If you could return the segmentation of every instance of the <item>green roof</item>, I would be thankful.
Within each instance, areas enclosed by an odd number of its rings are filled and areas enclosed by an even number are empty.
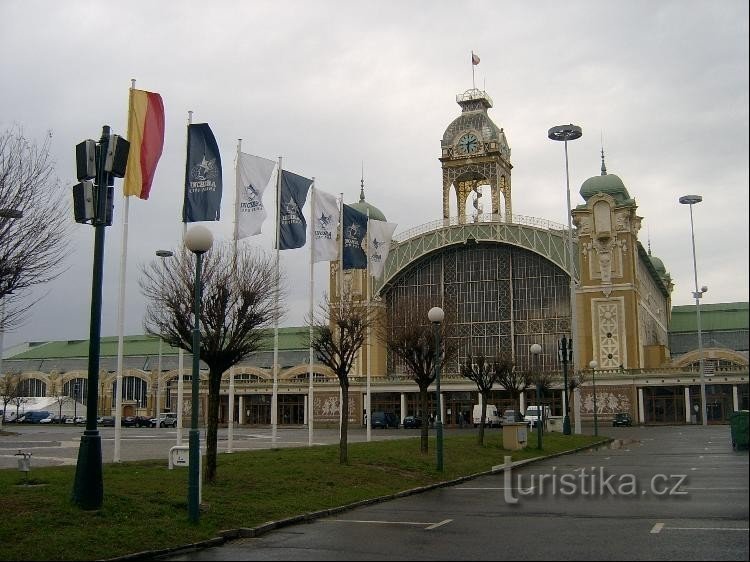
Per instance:
[[[714,331],[747,330],[750,324],[748,302],[700,304],[701,331]],[[685,332],[697,332],[697,317],[695,305],[682,305],[672,307],[670,333]]]
[[[59,340],[44,342],[30,342],[27,349],[12,356],[12,359],[20,359],[77,358],[89,357],[89,340]],[[123,356],[134,356],[159,355],[159,337],[145,335],[124,336],[123,341]],[[309,344],[309,326],[289,327],[279,328],[279,350],[294,350],[307,349]],[[100,341],[100,357],[116,357],[118,353],[118,337],[102,337]],[[273,351],[274,333],[273,329],[266,329],[265,341],[260,351]],[[177,355],[179,350],[164,343],[162,343],[162,355]]]

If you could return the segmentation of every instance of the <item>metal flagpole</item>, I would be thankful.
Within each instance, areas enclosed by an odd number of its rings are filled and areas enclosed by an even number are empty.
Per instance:
[[[278,338],[279,304],[280,266],[280,234],[281,204],[280,197],[281,193],[282,169],[282,157],[279,155],[278,162],[277,191],[276,200],[276,209],[277,213],[276,228],[275,280],[276,286],[274,300],[275,304],[274,319],[274,347],[273,380],[271,411],[272,439],[272,447],[276,447],[277,439],[278,389]]]
[[[315,201],[315,179],[313,176],[311,189],[312,193],[311,201],[310,240],[310,266],[309,279],[310,283],[309,310],[309,317],[310,321],[309,330],[310,345],[309,346],[308,399],[307,417],[308,429],[308,446],[313,446],[314,422],[314,387],[313,383],[314,379],[314,354],[312,345],[313,335],[313,319],[314,265],[315,225],[316,216]]]
[[[124,342],[125,286],[127,251],[129,200],[129,196],[124,195],[124,203],[120,265],[119,289],[117,318],[118,332],[118,344],[116,386],[116,401],[113,462],[117,463],[121,462],[120,453],[121,431],[122,401],[122,387],[123,353]],[[129,94],[129,113],[131,109],[133,92],[136,80],[131,78],[131,88]]]
[[[371,441],[371,424],[370,420],[371,412],[371,387],[372,351],[370,344],[371,334],[371,328],[368,322],[367,331],[367,356],[366,395],[366,438],[367,442]],[[367,287],[367,307],[368,319],[371,319],[371,285],[372,279],[370,269],[370,223],[369,206],[367,212],[367,238],[366,242],[367,252],[367,273],[366,277]]]
[[[179,447],[182,443],[183,417],[184,409],[184,379],[183,375],[184,359],[184,350],[180,346],[178,353],[178,389],[177,410],[176,443]],[[193,111],[188,110],[188,125],[192,124]],[[184,239],[187,232],[187,223],[183,221],[183,229],[182,238]],[[189,141],[189,135],[186,135],[186,158],[187,156],[187,144]],[[185,253],[184,242],[182,246],[183,258]]]
[[[344,282],[343,263],[343,250],[344,246],[343,237],[343,223],[344,219],[343,200],[343,191],[340,195],[340,210],[339,233],[339,275],[338,279],[339,285],[339,319],[343,316]],[[343,398],[343,394],[341,388],[341,381],[339,381],[339,439],[341,439],[342,430]]]

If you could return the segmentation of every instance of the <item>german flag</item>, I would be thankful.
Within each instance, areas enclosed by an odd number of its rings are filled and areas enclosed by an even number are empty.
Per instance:
[[[148,199],[157,164],[162,153],[163,146],[165,125],[164,108],[161,96],[156,93],[135,89],[131,89],[129,102],[128,139],[130,143],[130,148],[123,187],[124,196],[134,195],[142,199]]]

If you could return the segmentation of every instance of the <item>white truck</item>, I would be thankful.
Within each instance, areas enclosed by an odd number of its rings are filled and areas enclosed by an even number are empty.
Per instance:
[[[548,420],[551,416],[551,411],[549,406],[529,405],[526,409],[524,417],[524,421],[528,423],[532,428],[536,426],[540,416],[540,413],[543,417],[543,420]]]
[[[496,406],[491,404],[487,404],[485,426],[494,427],[502,427],[502,421],[500,417]],[[481,422],[481,418],[482,410],[481,405],[474,405],[472,418],[474,427],[478,427]]]

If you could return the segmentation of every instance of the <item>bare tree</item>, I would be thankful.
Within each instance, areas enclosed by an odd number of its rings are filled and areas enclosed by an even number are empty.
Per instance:
[[[428,453],[428,388],[434,381],[436,376],[435,365],[435,345],[434,328],[427,319],[427,312],[434,305],[425,300],[421,300],[413,307],[393,311],[387,325],[383,324],[378,335],[393,356],[397,358],[419,387],[421,428],[420,451],[424,454]],[[455,357],[455,348],[446,336],[446,321],[440,324],[441,333],[439,359],[441,369]]]
[[[514,368],[504,370],[499,374],[498,383],[506,389],[510,394],[512,399],[517,406],[516,411],[520,413],[520,395],[524,392],[532,385],[532,374],[528,371],[512,367]]]
[[[7,373],[4,375],[0,374],[0,401],[2,401],[3,407],[3,413],[0,417],[0,429],[7,414],[7,407],[15,397],[18,391],[18,375],[14,375]]]
[[[0,298],[5,309],[3,326],[5,330],[21,325],[26,318],[29,302],[22,302],[30,289],[53,280],[63,272],[64,259],[69,253],[68,234],[73,223],[69,209],[69,191],[64,189],[54,174],[54,162],[50,155],[51,134],[40,144],[26,138],[18,125],[0,132]]]
[[[311,320],[313,329],[311,345],[319,361],[336,373],[341,390],[341,408],[342,422],[340,438],[340,464],[348,463],[349,375],[357,354],[364,343],[368,328],[375,324],[376,312],[370,309],[366,303],[352,299],[351,293],[345,292],[340,302],[333,304],[326,295],[320,305],[318,315]]]
[[[228,245],[217,245],[204,256],[201,279],[202,289],[202,305],[199,317],[200,334],[200,350],[193,350],[195,263],[193,255],[185,251],[175,253],[175,257],[168,260],[157,259],[142,267],[141,290],[148,302],[144,322],[146,332],[160,337],[170,345],[181,348],[192,354],[197,353],[209,369],[205,480],[211,482],[216,479],[218,419],[221,381],[223,373],[250,354],[260,349],[266,335],[262,329],[270,327],[279,311],[276,296],[277,284],[274,260],[262,253],[248,249],[240,250],[235,254]]]
[[[59,380],[55,380],[51,383],[50,394],[55,397],[55,401],[58,406],[58,417],[61,424],[62,422],[62,411],[63,405],[71,401],[70,397],[62,393],[62,386]]]
[[[513,370],[513,366],[511,362],[497,358],[490,360],[481,352],[474,355],[470,352],[468,352],[465,360],[460,366],[461,375],[475,383],[479,393],[482,397],[482,402],[480,428],[478,435],[478,443],[483,446],[487,406],[493,386],[498,383],[502,375]]]

